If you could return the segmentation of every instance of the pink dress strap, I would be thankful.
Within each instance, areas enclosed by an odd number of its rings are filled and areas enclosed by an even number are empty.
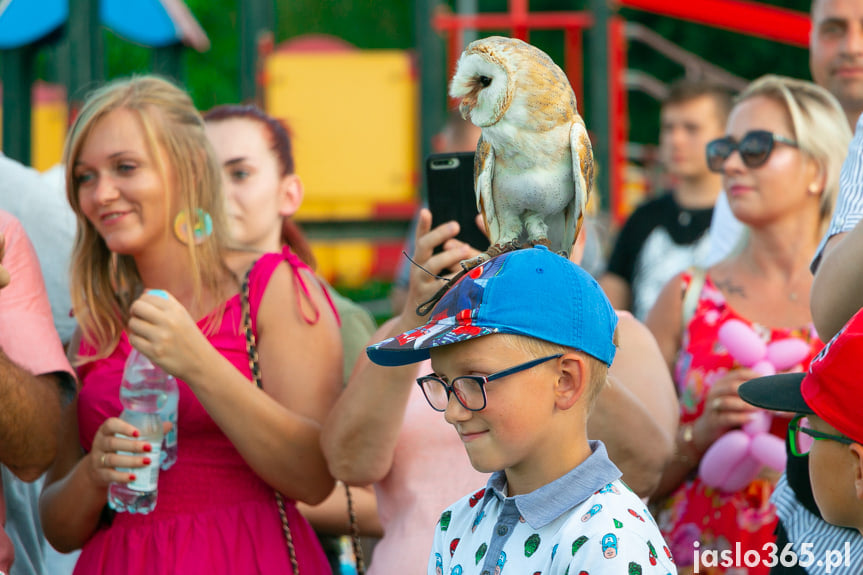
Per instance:
[[[278,265],[284,262],[289,265],[296,290],[296,302],[305,322],[310,325],[316,324],[320,318],[320,311],[313,298],[303,271],[307,271],[315,278],[327,301],[339,325],[341,324],[337,310],[324,283],[315,275],[313,270],[285,245],[280,253],[275,252],[262,255],[254,264],[250,274],[249,283],[249,300],[253,329],[257,335],[257,328],[256,321],[259,306],[270,279]],[[307,316],[303,304],[304,299],[313,311],[312,317]]]

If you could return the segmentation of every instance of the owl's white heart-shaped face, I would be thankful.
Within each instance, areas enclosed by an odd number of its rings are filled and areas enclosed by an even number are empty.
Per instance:
[[[510,78],[506,68],[487,53],[479,52],[465,52],[460,59],[450,87],[450,96],[460,100],[460,112],[465,119],[480,127],[486,127],[497,123],[508,109],[511,99]]]

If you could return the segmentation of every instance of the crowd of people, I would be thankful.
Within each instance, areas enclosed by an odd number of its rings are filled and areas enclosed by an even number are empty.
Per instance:
[[[466,275],[425,316],[416,312],[476,250],[456,239],[458,223],[434,221],[426,208],[419,211],[392,318],[379,327],[361,307],[341,296],[316,273],[314,256],[294,217],[305,196],[286,125],[251,105],[226,105],[201,113],[182,89],[154,75],[115,80],[90,93],[68,134],[62,168],[42,175],[0,155],[0,389],[7,415],[0,419],[0,574],[336,573],[355,532],[375,540],[367,571],[376,575],[498,573],[859,573],[863,566],[863,430],[856,403],[863,324],[863,229],[863,0],[812,0],[811,82],[765,74],[737,95],[711,83],[687,80],[676,83],[662,106],[660,144],[672,187],[636,210],[617,238],[607,268],[579,265],[597,230],[586,225],[567,259],[540,246],[499,255]],[[179,449],[176,464],[159,475],[157,506],[148,514],[116,512],[107,507],[109,485],[129,483],[151,463],[151,446],[121,415],[120,388],[124,365],[133,348],[179,380]],[[441,150],[471,149],[480,133],[453,116],[436,144]],[[70,242],[45,242],[46,220]]]

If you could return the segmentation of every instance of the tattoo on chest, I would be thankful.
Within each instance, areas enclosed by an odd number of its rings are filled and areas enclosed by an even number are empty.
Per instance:
[[[746,299],[746,293],[743,286],[736,284],[730,279],[718,280],[714,281],[714,285],[719,289],[729,295],[735,295]]]

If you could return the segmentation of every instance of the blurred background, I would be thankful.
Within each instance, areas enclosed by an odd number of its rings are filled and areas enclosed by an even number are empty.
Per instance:
[[[362,303],[380,320],[391,312],[386,300],[412,216],[423,199],[421,165],[452,106],[446,95],[447,80],[460,51],[471,39],[496,34],[522,38],[544,50],[565,70],[576,93],[597,155],[597,189],[591,208],[608,239],[636,205],[665,185],[656,154],[660,103],[670,82],[683,77],[711,79],[737,89],[765,72],[808,79],[809,0],[617,0],[169,0],[0,0],[0,82],[2,86],[2,152],[43,172],[60,162],[66,129],[87,92],[106,79],[153,71],[169,76],[187,89],[202,112],[218,104],[249,101],[286,120],[294,136],[297,171],[306,183],[306,198],[296,218],[312,241],[320,272],[341,292]]]

